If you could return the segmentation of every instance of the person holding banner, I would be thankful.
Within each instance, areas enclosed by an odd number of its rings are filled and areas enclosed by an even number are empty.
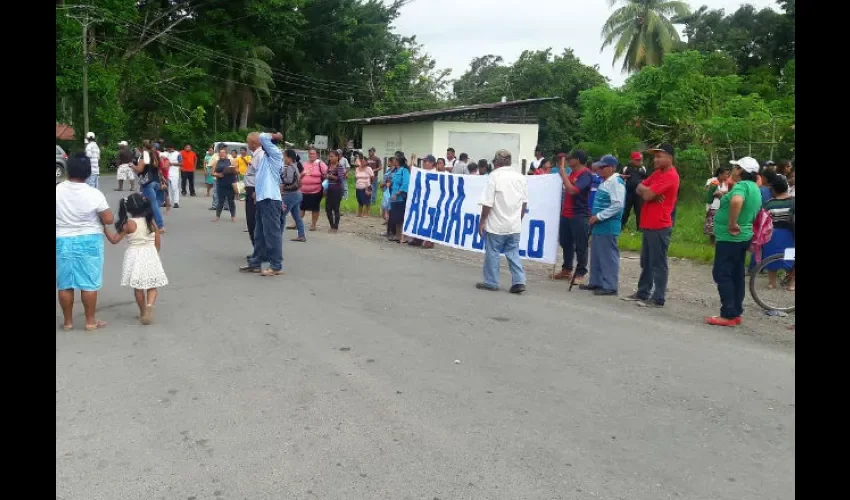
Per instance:
[[[527,210],[528,196],[528,187],[526,177],[511,167],[512,157],[510,152],[504,149],[496,152],[493,164],[494,170],[488,177],[486,187],[479,203],[482,208],[479,227],[479,233],[484,241],[485,255],[483,270],[484,281],[476,284],[477,289],[499,291],[499,278],[500,256],[504,252],[512,278],[510,293],[519,294],[526,291],[526,279],[520,258],[520,236],[522,229],[522,220]]]
[[[551,277],[556,280],[572,280],[574,271],[575,275],[574,283],[579,285],[583,283],[587,273],[589,232],[588,220],[589,216],[588,202],[592,181],[591,171],[586,167],[587,155],[583,150],[574,150],[566,159],[571,170],[568,175],[563,167],[558,169],[564,188],[564,193],[559,230],[559,240],[562,247],[564,260],[562,270]],[[575,270],[573,267],[575,258]]]
[[[391,201],[388,225],[388,233],[397,235],[398,240],[392,239],[390,241],[397,241],[401,244],[405,243],[402,227],[404,220],[408,187],[410,179],[410,168],[407,163],[404,153],[400,151],[396,153],[397,168],[392,177],[392,182],[390,190]],[[394,233],[389,233],[393,227]]]
[[[606,155],[593,165],[603,182],[599,185],[591,210],[592,215],[589,220],[592,231],[593,243],[590,248],[591,267],[589,284],[579,286],[583,290],[592,290],[595,295],[602,296],[617,295],[620,262],[619,258],[618,237],[622,230],[621,223],[626,194],[625,181],[615,172],[619,163],[613,155]]]

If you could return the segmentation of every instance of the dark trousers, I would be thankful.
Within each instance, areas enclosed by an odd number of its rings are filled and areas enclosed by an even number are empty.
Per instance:
[[[618,244],[618,235],[608,234],[594,234],[592,237],[592,245],[590,246],[591,262],[591,268],[589,284],[607,291],[618,291],[619,268],[620,262]]]
[[[194,179],[195,171],[189,171],[189,172],[181,170],[181,194],[186,195],[187,193],[187,184],[188,182],[189,192],[191,196],[195,196],[195,188]]]
[[[325,203],[326,212],[331,229],[338,229],[340,218],[340,207],[343,195],[342,189],[328,189],[326,194]]]
[[[575,258],[575,275],[580,277],[585,276],[588,272],[587,266],[588,262],[588,217],[584,216],[578,216],[571,218],[561,216],[559,227],[559,240],[563,250],[564,260],[562,268],[571,271],[573,270],[573,262]]]
[[[255,219],[256,209],[256,203],[254,199],[255,187],[251,186],[245,186],[245,192],[246,196],[245,201],[245,209],[246,223],[250,240],[253,247],[254,243]]]
[[[231,217],[236,217],[236,209],[233,188],[231,184],[223,184],[219,183],[216,187],[218,194],[218,203],[216,207],[216,218],[220,217],[222,210],[226,201]]]
[[[717,285],[721,303],[720,317],[731,319],[739,317],[743,314],[743,303],[746,289],[745,270],[745,263],[747,252],[750,242],[735,242],[717,241],[715,247],[715,255],[712,272],[713,278]]]
[[[282,239],[283,235],[282,228],[282,200],[265,199],[256,203],[256,211],[254,235],[255,239],[254,251],[248,263],[249,267],[260,268],[264,261],[269,261],[271,270],[282,270]]]
[[[640,214],[643,201],[641,197],[637,195],[635,191],[627,191],[625,199],[624,208],[622,219],[622,226],[624,229],[627,224],[631,211],[634,210],[636,221],[636,227],[640,230]]]
[[[642,233],[642,242],[640,258],[641,272],[638,284],[638,296],[645,301],[649,298],[663,306],[665,299],[669,272],[667,255],[671,237],[672,227],[654,230],[644,229]]]

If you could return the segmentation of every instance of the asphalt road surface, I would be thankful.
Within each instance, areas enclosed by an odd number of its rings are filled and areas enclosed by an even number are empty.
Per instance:
[[[225,500],[301,499],[308,500],[613,499],[636,500],[685,499],[795,499],[795,354],[791,347],[758,341],[729,329],[710,328],[634,307],[617,300],[564,291],[553,283],[531,281],[527,295],[478,291],[472,286],[481,276],[477,266],[422,258],[414,251],[343,234],[309,233],[307,244],[284,242],[286,276],[268,279],[236,272],[250,250],[240,205],[237,223],[211,224],[207,198],[185,198],[166,220],[162,259],[171,284],[162,290],[153,326],[139,326],[131,290],[118,287],[123,245],[107,248],[104,288],[99,299],[99,316],[111,325],[97,334],[83,334],[81,305],[76,312],[77,331],[56,333],[56,499]],[[102,178],[102,188],[117,210],[114,178]]]

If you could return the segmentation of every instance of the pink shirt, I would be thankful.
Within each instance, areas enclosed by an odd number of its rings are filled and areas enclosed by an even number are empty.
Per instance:
[[[326,175],[329,167],[322,161],[318,159],[313,163],[309,162],[309,161],[303,164],[304,170],[301,179],[301,192],[304,194],[313,194],[320,193],[322,190],[323,175]]]
[[[355,171],[355,177],[356,181],[355,188],[358,189],[365,189],[371,185],[371,180],[373,176],[373,170],[369,167],[362,168],[364,169],[358,168]]]

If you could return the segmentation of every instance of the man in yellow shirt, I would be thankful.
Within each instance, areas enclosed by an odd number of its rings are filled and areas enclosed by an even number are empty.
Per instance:
[[[238,171],[240,178],[244,177],[251,162],[252,158],[248,153],[247,148],[241,147],[240,155],[237,159],[237,163]]]

